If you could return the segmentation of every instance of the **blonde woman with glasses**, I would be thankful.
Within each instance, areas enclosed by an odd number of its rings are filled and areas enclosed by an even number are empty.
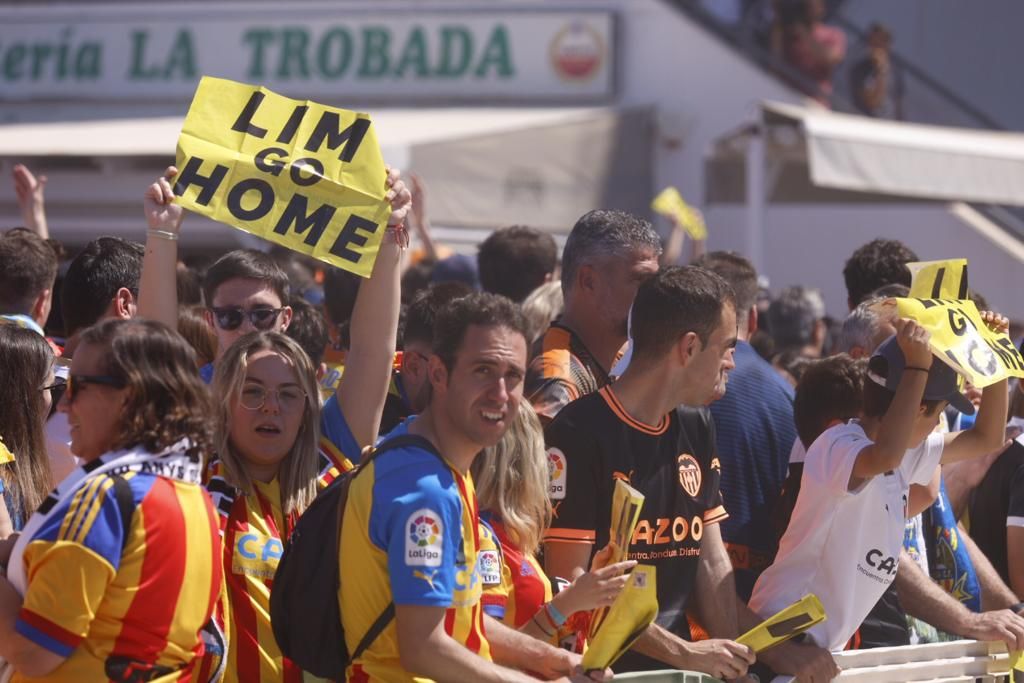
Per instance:
[[[485,450],[474,462],[472,472],[482,517],[491,527],[500,542],[502,554],[502,579],[499,587],[485,591],[483,602],[487,613],[507,625],[539,639],[557,644],[562,638],[576,636],[575,649],[582,650],[582,639],[578,634],[586,631],[589,612],[597,607],[610,605],[622,590],[635,561],[627,561],[604,567],[611,550],[607,547],[595,555],[590,571],[581,575],[554,595],[551,582],[536,559],[542,536],[551,519],[552,509],[548,496],[550,477],[541,424],[528,401],[522,400],[515,420],[498,444]]]

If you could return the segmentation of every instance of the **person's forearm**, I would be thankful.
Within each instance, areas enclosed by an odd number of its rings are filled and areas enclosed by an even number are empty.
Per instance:
[[[982,397],[974,425],[970,430],[982,440],[981,453],[987,453],[993,451],[1001,447],[1005,440],[1008,404],[1008,394],[1007,379],[983,388]]]
[[[539,637],[512,629],[501,622],[490,617],[485,617],[487,635],[493,661],[500,664],[522,670],[536,669],[538,662],[547,660],[555,648],[546,642],[548,638],[546,634]]]
[[[411,652],[401,652],[401,661],[403,668],[416,675],[425,677],[440,683],[462,683],[466,681],[478,681],[490,683],[535,683],[535,679],[523,673],[505,667],[498,663],[493,644],[488,633],[495,662],[489,662],[446,635],[431,638]]]
[[[147,238],[139,287],[138,317],[162,322],[173,330],[177,329],[178,308],[177,293],[177,258],[178,252],[177,241],[149,234]]]
[[[664,663],[670,667],[678,669],[684,669],[687,650],[687,642],[653,622],[640,636],[631,649],[640,654],[657,660]]]
[[[998,572],[986,556],[958,523],[956,531],[959,535],[960,542],[964,544],[975,570],[982,592],[982,609],[985,611],[1008,608],[1016,604],[1020,601],[1018,597],[1010,587],[1003,581]]]
[[[712,638],[734,639],[739,636],[738,611],[738,602],[732,564],[722,541],[718,525],[709,525],[705,529],[701,547],[701,554],[693,594],[701,624]]]
[[[346,371],[342,376],[337,388],[338,401],[350,429],[360,447],[373,444],[376,439],[388,390],[397,340],[397,330],[400,306],[400,277],[399,272],[401,249],[389,233],[383,238],[370,278],[361,282],[354,306],[351,321],[351,342],[346,358]]]
[[[901,551],[901,557],[895,581],[895,585],[902,605],[906,613],[944,631],[963,636],[968,635],[971,611],[960,602],[948,594],[926,574],[905,551]]]
[[[879,425],[875,442],[862,451],[858,457],[854,466],[854,476],[861,478],[868,478],[896,469],[900,464],[906,452],[928,376],[928,372],[905,370],[896,392],[888,410]]]
[[[42,238],[47,240],[50,236],[44,207],[42,202],[34,202],[31,206],[22,208],[22,217],[26,228],[34,232]]]

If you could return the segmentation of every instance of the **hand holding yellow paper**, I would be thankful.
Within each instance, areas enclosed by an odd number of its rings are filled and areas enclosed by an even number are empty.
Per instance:
[[[304,101],[288,99],[263,88],[205,76],[198,87],[179,137],[176,163],[180,173],[174,178],[174,194],[184,208],[369,278],[391,207],[385,197],[385,165],[368,115]]]
[[[654,620],[658,612],[656,585],[656,570],[654,566],[638,565],[633,569],[628,582],[608,611],[606,620],[595,637],[589,640],[588,647],[582,659],[582,666],[585,671],[602,670],[610,666],[621,657]]]
[[[611,512],[609,544],[613,548],[606,564],[613,564],[626,560],[630,544],[637,525],[645,496],[621,479],[616,479],[614,488]],[[592,611],[588,640],[594,639],[609,613],[609,607],[600,607]]]
[[[964,258],[955,260],[912,263],[907,264],[913,279],[909,298],[888,299],[874,307],[882,316],[911,318],[923,326],[931,333],[930,345],[936,356],[977,387],[983,388],[1009,377],[1024,377],[1024,359],[1006,333],[993,331],[984,322],[975,304],[967,298],[967,263]]]
[[[686,231],[693,240],[705,240],[707,236],[707,229],[703,217],[699,211],[688,205],[675,187],[670,186],[662,190],[652,201],[650,209],[673,220],[678,226]]]
[[[738,638],[736,642],[748,646],[757,653],[786,641],[825,620],[826,616],[820,600],[814,594],[809,594],[796,603],[784,609]]]

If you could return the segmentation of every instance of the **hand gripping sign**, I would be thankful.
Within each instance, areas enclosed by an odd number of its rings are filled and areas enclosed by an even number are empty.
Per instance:
[[[947,364],[978,388],[983,388],[1009,377],[1024,377],[1024,360],[1006,333],[992,331],[983,321],[975,304],[967,298],[967,262],[965,259],[914,263],[907,264],[913,279],[909,298],[890,299],[880,305],[886,314],[914,319],[931,333],[930,345],[936,356]]]
[[[391,209],[385,198],[386,168],[368,115],[283,97],[263,88],[216,78],[202,77],[179,137],[174,193],[185,208],[368,278],[370,276]]]

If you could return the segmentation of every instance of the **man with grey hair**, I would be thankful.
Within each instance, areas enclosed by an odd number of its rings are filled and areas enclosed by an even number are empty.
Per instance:
[[[874,350],[886,339],[896,333],[895,329],[891,322],[881,318],[874,307],[884,299],[880,298],[871,298],[859,304],[852,310],[843,323],[839,339],[839,351],[847,353],[855,359],[868,358]]]
[[[526,378],[525,393],[545,425],[569,402],[599,389],[610,382],[609,372],[627,339],[628,315],[636,292],[642,282],[657,271],[661,245],[657,234],[649,222],[621,211],[593,210],[581,217],[572,229],[563,251],[561,281],[564,300],[564,312],[538,341]]]
[[[803,357],[817,358],[821,356],[827,330],[827,326],[824,320],[825,310],[823,299],[817,289],[794,286],[783,289],[778,298],[771,303],[767,312],[768,326],[774,340],[778,353],[794,352]]]

